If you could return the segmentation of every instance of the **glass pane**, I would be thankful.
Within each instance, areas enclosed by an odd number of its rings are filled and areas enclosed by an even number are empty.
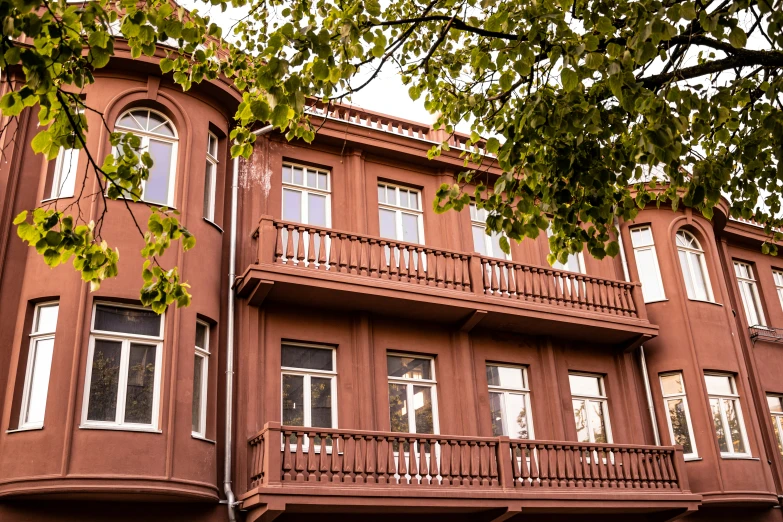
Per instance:
[[[94,330],[101,331],[105,331],[159,337],[160,335],[161,317],[151,310],[121,307],[109,305],[97,305],[96,309],[94,323]]]
[[[569,379],[571,394],[577,395],[602,396],[599,377],[582,375],[569,374]]]
[[[328,371],[333,371],[333,350],[291,345],[282,345],[281,365],[284,367]]]
[[[683,451],[686,455],[694,452],[691,444],[691,438],[683,399],[672,399],[667,402],[672,428],[674,443],[683,446]]]
[[[384,186],[380,185],[378,187],[378,199],[379,203],[386,203],[386,191]]]
[[[386,199],[387,203],[394,205],[398,205],[398,203],[396,191],[394,187],[387,186],[386,189]]]
[[[704,376],[707,390],[709,394],[719,394],[724,395],[729,394],[733,394],[733,390],[731,384],[731,379],[729,376],[721,375],[712,375],[708,374]]]
[[[283,408],[282,417],[284,425],[299,426],[304,426],[304,377],[297,375],[288,375],[284,374],[282,377],[282,406]]]
[[[283,181],[287,183],[291,183],[292,181],[292,167],[287,165],[283,165],[282,171]]]
[[[650,248],[635,250],[635,257],[640,280],[642,287],[643,297],[646,302],[654,301],[662,299],[663,295],[660,274],[656,263],[654,251]]]
[[[431,370],[431,360],[427,359],[393,355],[387,355],[388,376],[391,377],[411,379],[419,380],[424,379],[428,380],[432,379]]]
[[[33,359],[29,362],[32,366],[28,391],[28,397],[27,410],[25,414],[25,423],[31,423],[42,424],[44,420],[44,416],[47,396],[53,351],[54,339],[43,339],[35,342],[33,349]]]
[[[485,236],[484,228],[480,226],[472,226],[472,231],[474,246],[474,251],[483,255],[487,255],[486,249]]]
[[[419,192],[409,191],[409,208],[416,210],[420,209],[419,208],[418,200]]]
[[[478,221],[477,214],[477,208],[475,203],[470,203],[469,208],[470,217],[472,221]]]
[[[149,152],[154,162],[144,186],[143,197],[145,201],[163,204],[169,204],[169,194],[170,176],[172,176],[171,168],[173,157],[173,152],[174,144],[151,139],[149,141]]]
[[[208,136],[208,153],[214,157],[218,156],[217,155],[217,139],[214,135],[210,134]]]
[[[116,418],[117,397],[118,393],[120,359],[122,346],[121,342],[97,339],[95,341],[91,372],[88,411],[87,416],[88,420],[114,422]]]
[[[433,409],[432,398],[432,389],[428,386],[413,386],[413,402],[415,417],[415,433],[434,433]]]
[[[587,423],[586,401],[582,400],[573,400],[572,403],[578,442],[590,442],[590,438]]]
[[[402,213],[402,220],[403,234],[402,241],[413,243],[419,243],[418,216],[405,213]]]
[[[52,305],[39,306],[36,324],[33,329],[33,333],[48,333],[55,332],[57,321],[59,308],[59,304],[50,304]]]
[[[214,191],[215,169],[215,165],[208,161],[207,160],[206,164],[204,191],[203,212],[203,217],[213,221],[214,217],[213,209],[214,203]]]
[[[696,296],[694,288],[694,284],[691,275],[686,252],[678,249],[678,255],[680,260],[681,268],[688,297],[691,298],[695,298]]]
[[[772,422],[775,435],[779,451],[783,457],[783,440],[781,430],[779,423],[780,417],[778,416],[772,416]]]
[[[399,193],[399,199],[400,197],[399,205],[406,208],[411,208],[409,207],[408,196],[408,191],[400,188]]]
[[[665,375],[661,376],[661,382],[663,393],[666,396],[676,394],[680,394],[684,393],[682,382],[682,375],[678,373],[674,374]]]
[[[117,126],[125,127],[130,129],[139,130],[143,130],[139,125],[134,117],[129,113],[128,113],[117,122]],[[146,115],[143,119],[146,120]]]
[[[508,434],[510,438],[529,439],[529,431],[525,395],[521,394],[506,393],[506,410],[508,413],[508,421],[510,433]]]
[[[605,418],[604,403],[601,401],[588,401],[591,409],[590,416],[589,414],[593,437],[593,442],[598,443],[608,443],[608,438],[605,425]]]
[[[56,172],[52,182],[56,185],[52,187],[52,197],[72,197],[74,194],[75,183],[77,172],[79,151],[76,149],[68,149],[60,148],[60,158],[57,159],[58,172]]]
[[[324,190],[328,190],[328,178],[327,174],[323,173],[318,173],[318,189]]]
[[[385,238],[397,239],[396,223],[395,218],[396,212],[381,208],[379,211],[380,235]]]
[[[332,378],[311,377],[311,426],[315,427],[332,428]]]
[[[742,428],[737,411],[739,407],[737,399],[723,399],[724,407],[734,452],[737,453],[746,453]]]
[[[728,446],[720,412],[719,399],[710,399],[710,405],[719,446],[721,452],[728,452]]]
[[[501,258],[505,256],[504,252],[503,252],[499,241],[501,234],[493,232],[490,237],[492,247],[492,251],[490,255],[494,257],[499,257]]]
[[[781,397],[777,396],[767,396],[767,400],[769,409],[771,413],[783,413],[783,403],[782,405]]]
[[[688,253],[693,270],[694,278],[693,282],[695,291],[695,295],[697,299],[707,300],[708,296],[706,284],[702,268],[701,259],[701,254],[692,253]]]
[[[303,169],[300,167],[293,167],[293,183],[298,185],[302,185],[305,183],[303,182],[304,178]]]
[[[282,210],[283,220],[301,223],[302,221],[301,214],[302,204],[301,206],[302,196],[302,192],[288,189],[283,189],[283,212]]]
[[[493,436],[498,436],[505,435],[504,431],[503,410],[503,394],[501,393],[489,392],[489,402],[493,432]]]
[[[521,389],[525,388],[523,376],[523,372],[521,368],[506,367],[502,366],[487,365],[487,374],[488,384],[492,386],[501,386],[505,388]]]
[[[316,226],[327,226],[326,211],[326,197],[324,196],[310,193],[312,194],[308,194],[308,224]]]
[[[201,355],[195,355],[194,362],[193,390],[192,407],[192,431],[196,433],[202,433],[201,420],[202,392],[203,365],[204,359]]]
[[[197,322],[196,325],[196,331],[195,346],[204,349],[208,349],[208,327],[205,323]]]
[[[648,227],[643,227],[641,228],[636,228],[631,230],[632,245],[635,247],[646,246],[653,244],[651,229]]]
[[[389,383],[390,428],[392,432],[406,433],[410,433],[408,418],[407,391],[407,387],[403,384]]]
[[[307,186],[313,188],[317,188],[317,174],[315,171],[308,169],[307,172]]]
[[[171,136],[174,135],[169,127],[167,120],[162,116],[156,113],[149,111],[149,119],[148,128],[150,131]]]
[[[152,424],[153,399],[155,384],[155,370],[157,346],[132,343],[130,347],[127,388],[124,422],[147,424]]]

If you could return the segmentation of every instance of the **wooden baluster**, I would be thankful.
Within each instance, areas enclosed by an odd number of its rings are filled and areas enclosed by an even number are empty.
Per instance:
[[[284,251],[285,262],[292,265],[295,258],[294,243],[293,235],[294,227],[293,225],[287,225],[286,229],[287,231],[287,238],[285,252]]]
[[[283,237],[282,229],[283,225],[279,223],[275,223],[276,234],[274,257],[273,263],[280,263],[284,262],[282,258],[284,254],[283,249]]]
[[[452,479],[451,483],[455,486],[462,486],[462,454],[461,456],[462,449],[457,440],[453,440],[449,442],[450,446]]]
[[[304,476],[305,464],[303,452],[303,440],[304,436],[302,432],[296,432],[296,443],[295,466],[296,475],[295,480],[298,481],[304,481]]]
[[[388,455],[388,443],[385,437],[379,436],[375,437],[376,460],[377,466],[376,465],[377,483],[380,484],[389,484],[390,482],[389,478]]]
[[[689,489],[682,487],[682,482],[678,474],[680,472],[675,467],[675,459],[677,458],[677,454],[674,451],[668,450],[665,455],[665,461],[672,488],[679,489]]]
[[[394,443],[395,439],[393,438],[384,437],[387,455],[386,454],[387,463],[386,467],[388,476],[387,481],[388,484],[398,484],[402,483],[397,472],[397,460],[394,453]]]
[[[480,486],[479,471],[479,466],[480,462],[479,449],[477,443],[474,441],[469,442],[470,468],[470,485],[475,486]]]
[[[305,253],[305,247],[304,236],[305,228],[300,226],[296,228],[297,234],[296,266],[305,267],[304,262],[306,258]]]
[[[602,281],[596,279],[596,282],[600,298],[600,305],[602,313],[606,313],[609,311],[608,302],[606,295],[606,288]]]
[[[336,271],[339,270],[339,252],[341,247],[340,243],[343,241],[338,240],[338,235],[334,232],[329,232],[330,241],[329,254],[329,265],[328,269]]]
[[[365,482],[368,484],[373,484],[377,483],[377,475],[376,458],[377,450],[375,442],[375,437],[371,435],[365,435],[364,440],[365,454],[365,462],[364,469],[366,474]]]
[[[427,441],[424,439],[417,439],[418,455],[418,471],[420,484],[427,485],[430,483],[426,449]]]
[[[505,262],[502,261],[498,262],[499,278],[499,287],[500,295],[503,296],[509,294],[509,286],[507,283],[507,273],[506,275],[507,266]]]
[[[662,486],[667,489],[672,487],[671,482],[671,478],[668,472],[668,469],[666,461],[666,453],[660,450],[656,450],[656,459],[657,465],[661,475]]]
[[[511,443],[511,452],[512,474],[515,487],[527,487],[529,484],[529,476],[530,476],[526,453],[527,451],[527,445],[516,443]],[[518,452],[521,457],[517,458],[517,452]]]
[[[600,487],[601,485],[598,462],[599,456],[598,450],[592,447],[588,447],[588,450],[590,458],[590,469],[591,475],[593,479],[593,487]]]
[[[396,439],[398,447],[397,466],[399,478],[399,484],[411,484],[412,480],[407,477],[408,473],[407,471],[406,460],[405,452],[404,451],[405,439],[400,438]]]
[[[399,253],[398,268],[399,280],[403,282],[408,282],[408,260],[405,255],[407,251],[407,247],[398,245],[397,247]]]
[[[629,449],[629,455],[631,463],[631,469],[633,481],[633,488],[640,488],[640,479],[638,467],[638,461],[637,456],[634,449]]]
[[[595,300],[593,284],[591,278],[583,275],[583,279],[585,294],[585,307],[587,310],[596,311]]]
[[[573,297],[572,278],[571,274],[563,273],[561,279],[561,289],[563,302],[563,306],[573,308]]]
[[[463,275],[462,258],[459,254],[453,254],[454,274],[454,286],[455,290],[461,291],[463,287],[463,282],[462,277]]]
[[[443,253],[439,252],[435,252],[436,264],[436,286],[439,288],[444,288],[445,286],[444,282],[445,272],[445,259]]]
[[[326,252],[327,248],[326,239],[326,233],[321,229],[318,233],[318,242],[319,246],[318,255],[318,270],[325,270],[328,268],[326,264],[327,257]]]
[[[462,479],[462,485],[469,486],[471,481],[470,480],[470,460],[471,462],[470,454],[470,450],[467,441],[459,441],[460,445],[460,471]]]
[[[441,479],[441,485],[446,486],[451,485],[451,444],[449,440],[441,441],[439,446],[440,450],[440,468],[439,472]]]
[[[292,463],[293,459],[290,446],[291,446],[290,439],[291,432],[284,431],[282,432],[283,438],[283,460],[282,464],[283,474],[282,481],[291,481],[295,478],[292,473],[293,467]]]
[[[452,254],[448,253],[444,253],[445,265],[445,287],[449,289],[454,289],[454,260]]]
[[[358,274],[358,262],[359,252],[357,251],[359,247],[359,243],[356,236],[349,236],[349,244],[348,269],[348,273],[353,274]]]
[[[575,487],[585,487],[585,482],[583,473],[582,452],[580,446],[572,446],[573,464],[574,473],[575,479]]]
[[[484,294],[491,294],[491,283],[489,277],[489,272],[490,268],[487,260],[480,258],[481,266],[484,291]]]
[[[538,463],[540,462],[540,453],[538,450],[538,446],[534,444],[528,444],[529,454],[529,460],[530,472],[531,486],[541,486],[539,467]]]
[[[303,261],[307,260],[307,264],[302,266],[306,266],[309,268],[315,269],[315,244],[314,240],[315,230],[313,229],[309,229],[300,231],[300,235],[307,233],[307,252],[306,257]]]
[[[349,435],[345,435],[344,438],[345,445],[342,458],[343,470],[343,481],[347,483],[351,483],[355,482],[355,475],[353,471],[355,446],[353,437]]]
[[[599,448],[597,452],[598,456],[597,455],[599,469],[601,480],[601,487],[605,488],[608,487],[609,482],[608,481],[607,461],[606,454],[604,448]]]
[[[389,278],[392,280],[397,281],[399,280],[398,271],[397,248],[395,244],[390,241],[388,245],[389,249],[389,257],[388,262],[389,274]]]
[[[582,467],[582,474],[584,479],[584,483],[585,487],[589,488],[593,485],[592,481],[591,468],[590,462],[591,458],[589,448],[580,447],[579,451]]]
[[[434,256],[432,249],[424,249],[426,262],[425,261],[426,269],[426,284],[429,286],[434,286],[436,285],[435,281],[437,268],[437,261]]]
[[[340,450],[341,446],[344,451],[344,444],[342,435],[335,435],[333,438],[333,442],[331,462],[331,482],[341,482],[342,476],[342,468],[340,460],[341,451]]]
[[[651,470],[650,476],[654,481],[654,486],[657,488],[664,488],[664,481],[661,469],[659,463],[658,454],[657,450],[648,450],[648,459],[650,464]]]
[[[500,479],[504,481],[503,487],[505,487],[506,475],[508,469],[506,464],[504,471],[502,478],[500,475],[498,456],[498,451],[501,451],[500,457],[507,460],[510,452],[508,450],[509,447],[507,443],[500,444],[494,441],[488,443],[489,473],[489,486],[498,486]],[[506,450],[502,450],[505,446]]]
[[[530,277],[530,267],[526,266],[519,266],[517,269],[517,297],[525,301],[532,300],[532,293]]]
[[[363,276],[370,276],[370,266],[367,252],[368,242],[368,238],[360,238],[359,247],[360,251],[359,256],[359,260],[358,273]]]
[[[413,283],[418,283],[416,260],[417,262],[417,251],[416,247],[409,246],[407,249],[409,254],[408,271],[408,280]]]
[[[490,285],[490,289],[493,295],[497,295],[498,290],[499,286],[496,269],[497,262],[493,260],[489,261]]]
[[[565,476],[567,483],[566,482],[567,487],[573,487],[576,485],[574,469],[573,468],[574,459],[573,457],[574,451],[574,447],[567,445],[563,447],[564,462],[565,468]]]
[[[477,448],[478,456],[478,468],[479,486],[485,486],[489,484],[489,460],[487,452],[487,446],[484,441],[480,441]]]
[[[540,485],[543,487],[547,487],[550,485],[549,476],[549,453],[544,445],[537,445],[538,455],[538,461],[539,471]]]
[[[429,483],[432,485],[439,485],[438,480],[438,473],[439,467],[438,463],[439,443],[437,440],[431,439],[430,441],[429,472]]]
[[[321,432],[320,437],[320,447],[318,467],[319,479],[322,482],[328,482],[329,478],[329,463],[328,459],[327,434]]]
[[[644,465],[644,469],[648,486],[648,487],[653,488],[655,487],[655,476],[654,471],[652,468],[651,456],[649,450],[640,450],[643,459]]]
[[[626,488],[625,473],[626,469],[625,460],[626,451],[623,447],[614,451],[615,463],[616,474],[617,480],[617,484],[619,488]]]
[[[347,268],[349,261],[348,253],[346,251],[346,244],[348,241],[348,236],[345,234],[340,234],[340,239],[339,262],[338,260],[339,268],[340,273],[348,273],[348,268]],[[347,244],[348,248],[350,248],[350,244]]]
[[[365,455],[367,450],[364,437],[360,435],[356,435],[353,437],[354,441],[354,464],[355,482],[360,484],[366,482],[365,461]]]
[[[376,239],[371,238],[368,245],[370,261],[369,262],[369,277],[379,277],[378,243]]]
[[[409,445],[409,464],[408,466],[411,478],[411,484],[421,484],[424,477],[420,472],[417,460],[417,451],[421,449],[417,443],[417,439],[413,438],[408,439]]]
[[[427,285],[426,274],[424,256],[423,251],[425,250],[421,247],[416,247],[417,259],[417,279],[419,284]]]
[[[467,255],[462,255],[462,271],[463,269],[462,283],[463,287],[462,290],[467,292],[471,292],[470,275],[470,257]]]
[[[387,242],[382,240],[379,243],[379,278],[386,280],[390,279],[389,268],[387,264],[386,256]]]
[[[613,488],[617,488],[617,479],[615,469],[617,464],[616,459],[616,455],[612,449],[606,450],[606,452],[609,486]]]

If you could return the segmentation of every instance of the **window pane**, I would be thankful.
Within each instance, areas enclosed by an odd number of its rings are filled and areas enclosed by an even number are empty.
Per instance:
[[[293,181],[292,174],[292,167],[287,165],[283,165],[282,172],[283,181],[287,183],[291,183]]]
[[[573,400],[572,403],[578,442],[590,442],[590,438],[587,423],[586,401],[582,400]]]
[[[192,431],[196,433],[202,433],[201,419],[202,393],[203,364],[204,360],[203,356],[199,355],[195,355],[194,364],[193,390],[192,407]]]
[[[651,231],[650,227],[643,227],[631,229],[632,246],[637,247],[652,245],[653,243]]]
[[[416,433],[434,433],[433,411],[432,396],[432,391],[431,387],[425,386],[413,386],[413,403],[415,415]]]
[[[405,213],[402,213],[403,241],[411,243],[419,243],[418,216]]]
[[[409,208],[416,210],[418,210],[419,209],[418,200],[419,193],[418,192],[410,191],[409,194]]]
[[[508,434],[510,438],[529,439],[529,431],[525,396],[522,394],[506,393],[506,410],[508,413],[508,421],[510,433]]]
[[[150,310],[120,307],[109,305],[97,305],[96,309],[94,323],[94,330],[101,331],[114,332],[159,337],[160,333],[161,317],[154,312]]]
[[[214,135],[210,134],[208,136],[208,152],[211,156],[216,157],[217,157],[217,139]]]
[[[208,328],[206,324],[197,321],[196,326],[196,331],[195,346],[204,349],[208,348]]]
[[[680,373],[674,374],[665,375],[661,376],[661,382],[664,396],[665,395],[681,394],[684,393],[682,382],[682,377]]]
[[[288,375],[284,374],[282,377],[282,403],[283,409],[282,416],[284,425],[300,426],[304,426],[304,377],[297,375]]]
[[[214,189],[215,165],[207,160],[206,164],[205,183],[204,191],[203,212],[203,217],[213,221],[214,218],[213,206],[214,198]]]
[[[783,405],[781,402],[781,397],[777,396],[767,396],[767,400],[769,409],[771,413],[783,413]]]
[[[569,382],[572,395],[580,395],[601,396],[602,394],[598,377],[582,375],[569,374]]]
[[[392,355],[387,355],[388,376],[391,377],[422,380],[420,379],[432,379],[431,370],[431,359],[426,359]]]
[[[691,440],[684,403],[683,399],[672,399],[667,402],[672,428],[674,443],[683,446],[683,451],[686,455],[694,452],[691,444]]]
[[[386,189],[386,199],[387,203],[394,205],[398,205],[398,203],[396,191],[394,187],[387,186]]]
[[[479,253],[483,255],[487,255],[486,249],[485,236],[484,228],[480,226],[472,226],[472,231],[474,246],[474,251]]]
[[[120,126],[132,129],[139,130],[144,130],[139,124],[135,118],[129,113],[122,118],[118,121],[117,126]],[[146,123],[146,115],[144,119]]]
[[[144,186],[143,198],[145,201],[165,204],[169,204],[169,186],[174,144],[151,139],[149,141],[149,152],[152,157],[154,162]]]
[[[408,418],[407,391],[407,387],[403,384],[389,383],[390,428],[392,432],[406,433],[410,433]]]
[[[731,379],[729,376],[721,375],[705,375],[705,382],[708,393],[713,394],[720,394],[724,395],[729,394],[733,394],[733,390],[731,384]]]
[[[601,401],[588,401],[592,409],[590,413],[590,419],[593,436],[593,442],[598,443],[607,443],[608,439],[605,424],[605,418],[604,403]]]
[[[498,436],[505,435],[504,431],[503,414],[503,394],[501,393],[489,392],[489,402],[492,424],[493,436]]]
[[[408,191],[400,188],[399,192],[400,202],[399,200],[399,205],[406,208],[409,208],[408,195]]]
[[[72,197],[74,194],[75,182],[77,174],[79,150],[75,149],[67,149],[61,148],[56,165],[58,169],[53,179],[53,184],[51,196],[56,198],[61,197]]]
[[[386,203],[386,191],[384,186],[380,185],[378,187],[378,199],[379,203]]]
[[[288,189],[283,189],[283,220],[300,223],[302,222],[301,211],[302,192]]]
[[[333,350],[291,345],[282,345],[281,365],[284,367],[328,371],[333,371]]]
[[[318,173],[318,189],[324,190],[328,190],[328,178],[327,174],[323,173]]]
[[[772,419],[773,428],[775,435],[780,454],[783,456],[783,439],[781,436],[781,429],[778,420],[779,420],[776,416],[772,416],[771,421]]]
[[[312,194],[308,194],[308,224],[316,226],[327,226],[326,207],[326,197],[324,196],[310,193]]]
[[[157,346],[132,343],[130,346],[127,389],[125,409],[125,422],[147,424],[152,424],[153,399],[155,383],[155,370]]]
[[[174,136],[173,130],[170,125],[164,117],[155,113],[151,112],[149,114],[149,125],[148,129],[152,132],[168,136]]]
[[[492,247],[492,251],[490,255],[494,257],[504,257],[504,253],[500,245],[499,239],[500,241],[501,234],[493,232],[490,237]]]
[[[656,263],[654,251],[650,248],[635,250],[635,257],[640,280],[642,285],[643,299],[647,302],[663,299],[663,295],[660,274]]]
[[[678,255],[680,260],[681,268],[688,297],[692,299],[696,297],[693,281],[691,275],[687,257],[687,253],[681,250],[678,250]]]
[[[734,453],[745,453],[744,438],[742,432],[742,427],[739,420],[737,409],[739,408],[738,401],[735,399],[723,399],[724,407],[733,448]]]
[[[393,239],[397,239],[396,223],[395,218],[395,212],[387,209],[379,209],[379,215],[380,233],[381,237]]]
[[[53,305],[39,306],[37,312],[37,320],[32,333],[50,333],[55,332],[57,321],[59,308],[59,304],[51,304]]]
[[[720,412],[719,399],[710,399],[710,405],[719,446],[721,452],[729,452]]]
[[[293,183],[299,185],[303,185],[304,176],[303,173],[303,169],[299,167],[293,167]]]
[[[315,171],[308,169],[307,172],[307,186],[313,188],[317,188],[317,174]]]
[[[702,268],[701,259],[701,254],[692,253],[688,253],[693,270],[695,280],[693,281],[696,298],[706,300],[708,299],[707,287]]]
[[[115,422],[116,417],[117,397],[118,393],[120,359],[122,346],[121,342],[96,339],[95,342],[91,373],[88,411],[87,420]]]
[[[43,424],[50,374],[52,357],[53,351],[54,339],[45,339],[36,341],[33,347],[33,358],[30,362],[32,367],[29,384],[28,393],[27,412],[26,410],[24,423],[30,423]]]
[[[487,365],[487,374],[488,384],[492,386],[501,386],[505,388],[522,389],[525,387],[523,377],[523,372],[521,368],[505,367],[501,366]]]
[[[332,428],[332,378],[311,377],[311,426],[315,427]]]

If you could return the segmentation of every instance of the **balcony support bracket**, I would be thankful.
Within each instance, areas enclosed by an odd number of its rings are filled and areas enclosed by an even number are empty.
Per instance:
[[[470,315],[461,322],[459,326],[459,331],[461,332],[468,333],[484,319],[487,315],[487,311],[478,309],[473,311]]]
[[[278,501],[274,501],[263,505],[260,508],[254,509],[248,513],[245,519],[245,522],[271,522],[284,512],[286,508],[285,502]]]
[[[505,510],[500,513],[494,518],[490,522],[504,522],[510,519],[522,511],[522,503],[513,503],[508,506]]]

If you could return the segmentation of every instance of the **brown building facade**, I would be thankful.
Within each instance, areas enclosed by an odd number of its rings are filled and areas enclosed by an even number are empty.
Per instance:
[[[260,131],[252,160],[236,165],[236,220],[232,219],[234,163],[228,156],[228,134],[239,95],[219,80],[184,93],[159,73],[155,59],[131,60],[121,52],[84,92],[88,105],[104,114],[109,126],[142,135],[157,163],[144,188],[144,200],[177,208],[199,241],[192,253],[166,255],[193,285],[193,305],[157,316],[138,306],[141,241],[122,202],[110,202],[102,237],[121,248],[120,274],[92,294],[69,265],[51,269],[17,238],[11,221],[20,211],[42,205],[64,207],[98,187],[84,154],[64,154],[48,163],[28,147],[37,125],[29,110],[9,126],[0,178],[0,372],[6,379],[0,403],[0,520],[228,520],[303,520],[314,516],[343,519],[556,520],[783,520],[783,343],[783,264],[759,251],[765,236],[754,224],[729,220],[721,207],[711,221],[689,210],[647,209],[633,222],[620,224],[622,256],[599,261],[585,254],[550,268],[546,235],[514,245],[508,257],[483,230],[484,216],[474,208],[437,215],[430,204],[438,187],[459,172],[464,138],[452,137],[453,149],[430,161],[425,152],[445,137],[421,124],[347,107],[312,116],[321,127],[314,144],[290,143],[276,133]],[[99,158],[110,151],[107,136],[94,114],[88,114],[90,150]],[[86,220],[98,217],[101,202],[89,200],[80,206]],[[147,221],[146,205],[130,203],[137,220]],[[236,498],[232,511],[225,506],[227,486]],[[234,230],[236,263],[231,265]]]

